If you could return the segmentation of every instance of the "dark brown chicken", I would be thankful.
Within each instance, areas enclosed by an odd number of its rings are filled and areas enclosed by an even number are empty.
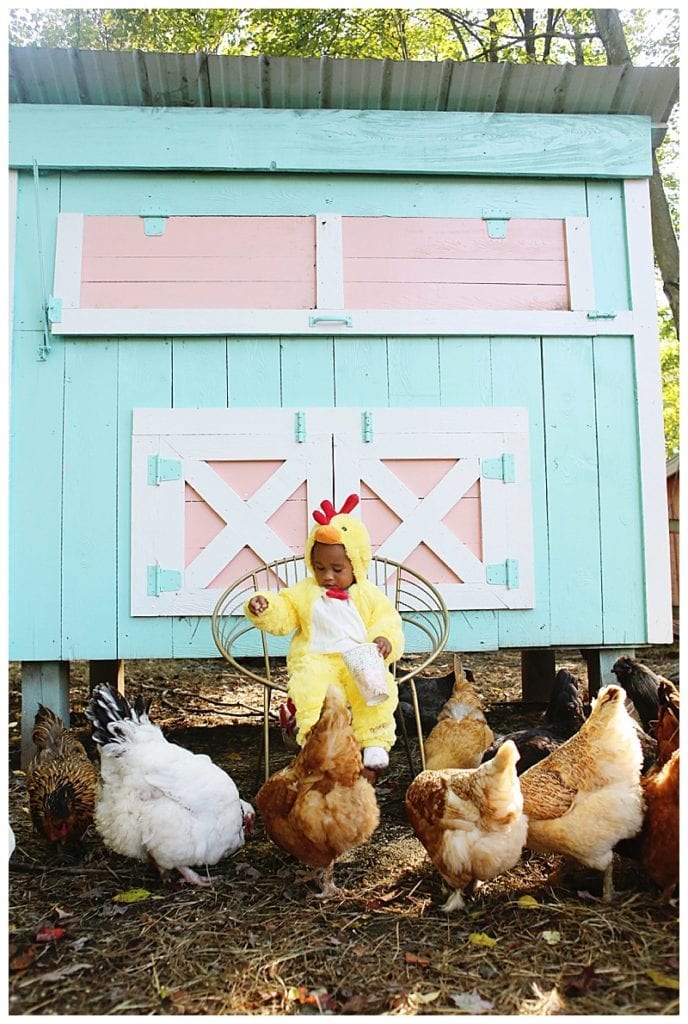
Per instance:
[[[545,758],[579,730],[586,718],[583,701],[578,688],[578,680],[563,667],[556,673],[549,704],[543,716],[544,725],[510,733],[499,737],[487,748],[482,757],[483,762],[491,759],[502,744],[507,740],[514,741],[520,756],[516,771],[520,775],[532,766]]]
[[[670,687],[676,690],[673,684],[635,659],[627,656],[622,656],[613,664],[612,671],[634,705],[639,716],[644,730],[649,734],[653,734],[653,725],[657,719],[659,703],[658,693],[660,682],[664,682]]]
[[[36,831],[43,834],[47,840],[60,846],[79,841],[93,820],[97,783],[97,772],[81,743],[64,725],[61,719],[50,709],[39,704],[33,731],[33,740],[36,750],[27,768],[26,780],[31,816]]]

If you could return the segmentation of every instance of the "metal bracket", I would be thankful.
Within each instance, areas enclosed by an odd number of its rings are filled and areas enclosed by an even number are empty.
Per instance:
[[[179,591],[182,587],[182,571],[162,569],[158,564],[147,566],[147,592],[148,596],[159,596],[162,592]]]
[[[502,563],[497,563],[486,565],[486,583],[494,585],[501,585],[505,586],[509,589],[518,589],[520,584],[519,575],[519,562],[515,559],[507,559]]]
[[[483,208],[482,213],[482,219],[486,222],[488,237],[496,239],[507,237],[507,222],[511,219],[511,215],[506,211],[497,209]]]
[[[302,411],[296,411],[294,419],[295,439],[297,443],[304,443],[306,440],[306,414]]]
[[[163,458],[157,454],[148,456],[148,485],[158,485],[163,482],[181,479],[182,473],[182,465],[180,460]]]
[[[345,315],[340,316],[334,315],[319,315],[315,314],[310,316],[308,322],[310,327],[323,323],[340,323],[351,328],[352,324],[352,317]]]
[[[496,479],[501,480],[506,483],[511,483],[515,482],[515,458],[513,454],[509,453],[504,453],[495,459],[482,459],[481,474],[484,479]]]
[[[147,236],[162,236],[165,232],[167,217],[165,216],[155,216],[143,215],[144,227],[144,234]]]
[[[362,441],[368,443],[373,441],[373,416],[371,411],[362,411],[361,418]]]

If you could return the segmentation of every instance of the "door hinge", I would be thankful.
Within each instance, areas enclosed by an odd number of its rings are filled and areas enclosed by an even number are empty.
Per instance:
[[[500,480],[506,483],[511,483],[515,482],[515,456],[511,453],[504,453],[496,458],[482,460],[481,474],[483,478]]]
[[[297,443],[304,443],[306,440],[306,414],[302,411],[296,411],[294,419],[294,423],[295,439]]]
[[[147,236],[162,236],[165,232],[167,216],[159,216],[143,215],[144,229],[144,234]]]
[[[181,571],[165,569],[161,568],[158,564],[147,566],[147,592],[148,596],[159,596],[162,592],[178,591],[182,589],[182,575]]]
[[[362,441],[368,443],[373,441],[373,417],[372,412],[366,410],[361,413],[361,421]]]
[[[511,218],[509,213],[503,210],[487,208],[482,209],[482,218],[486,223],[489,238],[505,238],[507,235],[507,223]]]
[[[509,589],[517,589],[519,586],[519,562],[515,559],[507,559],[503,562],[486,565],[486,581],[488,584],[505,586]]]
[[[180,460],[163,458],[158,455],[150,455],[148,458],[148,485],[158,485],[163,482],[181,479],[182,473],[182,465]]]

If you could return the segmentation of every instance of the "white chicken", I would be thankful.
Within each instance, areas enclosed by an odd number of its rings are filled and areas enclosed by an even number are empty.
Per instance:
[[[148,705],[139,696],[132,707],[115,689],[101,685],[94,691],[85,714],[93,724],[93,739],[99,749],[101,768],[101,784],[96,803],[95,825],[105,844],[117,853],[144,861],[152,859],[163,877],[174,868],[192,885],[208,885],[211,881],[197,874],[191,866],[212,865],[242,846],[255,818],[252,806],[241,799],[233,779],[204,754],[196,754],[165,739],[160,728],[149,720]]]

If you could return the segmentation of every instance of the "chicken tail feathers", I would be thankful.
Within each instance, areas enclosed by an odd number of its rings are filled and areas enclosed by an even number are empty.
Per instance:
[[[86,716],[92,724],[92,737],[94,742],[100,746],[122,742],[127,736],[122,724],[129,722],[138,723],[147,719],[147,713],[151,703],[139,695],[131,705],[124,696],[111,686],[101,685],[94,689],[91,699],[85,711]]]
[[[49,708],[39,703],[35,719],[32,737],[36,750],[39,754],[50,749],[60,752],[65,734],[65,725],[59,716]]]

